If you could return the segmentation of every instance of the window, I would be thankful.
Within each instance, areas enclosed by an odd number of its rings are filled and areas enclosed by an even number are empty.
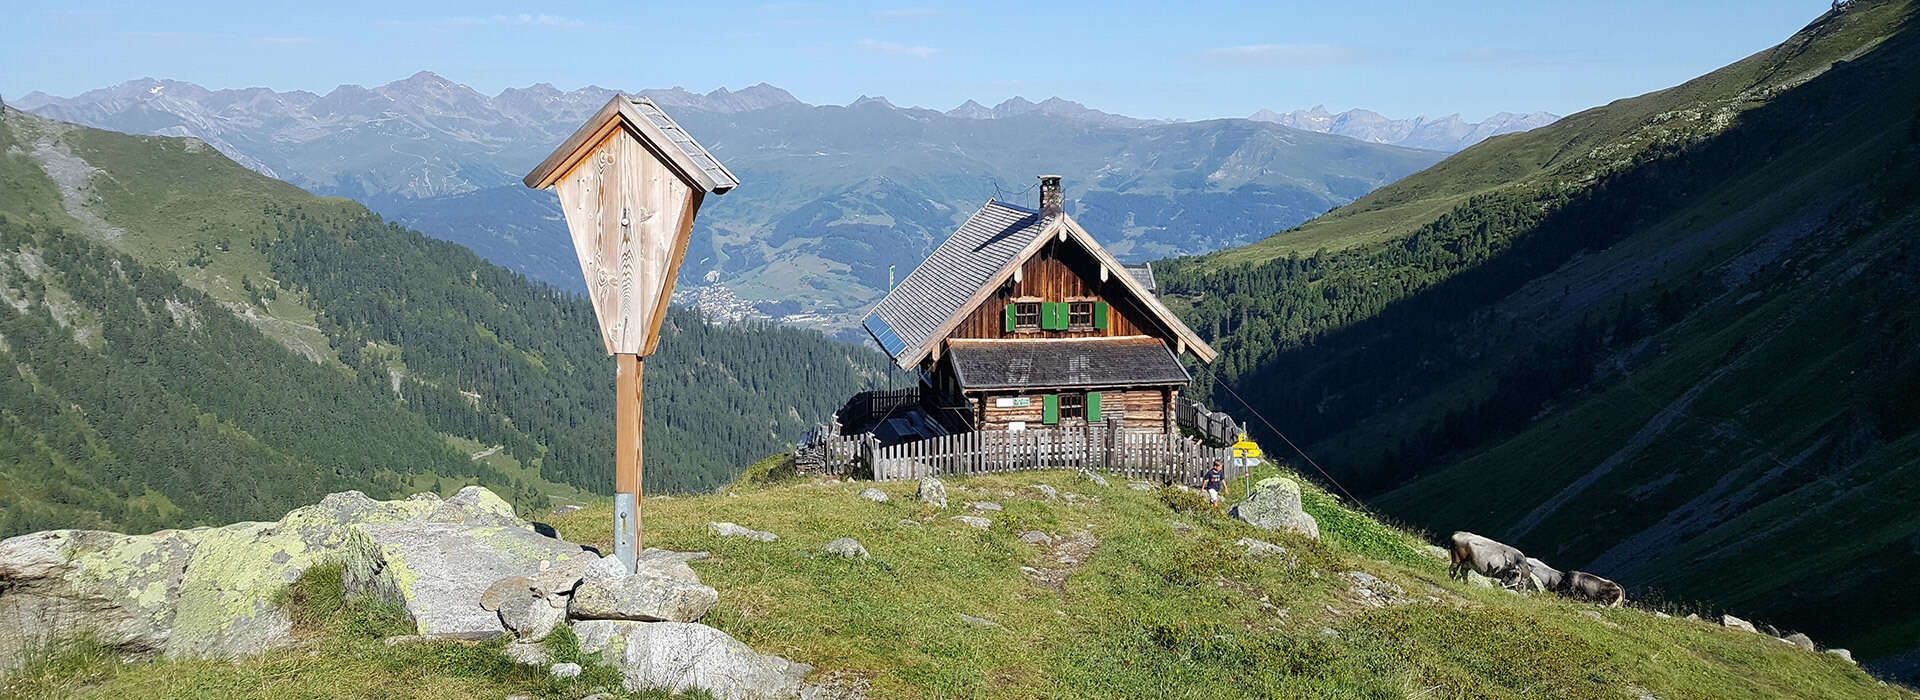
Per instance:
[[[1014,306],[1014,327],[1019,330],[1036,330],[1040,327],[1041,315],[1041,302],[1016,302]]]
[[[1069,328],[1076,330],[1090,329],[1094,327],[1094,301],[1069,301],[1068,306],[1068,322]]]
[[[1086,395],[1082,393],[1064,393],[1059,395],[1059,418],[1062,420],[1081,419],[1085,418]]]

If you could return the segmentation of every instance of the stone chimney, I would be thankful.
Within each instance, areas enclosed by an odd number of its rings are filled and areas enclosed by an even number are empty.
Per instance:
[[[1061,189],[1061,177],[1057,175],[1040,175],[1039,179],[1040,183],[1040,212],[1043,219],[1057,217],[1063,213],[1063,201]]]

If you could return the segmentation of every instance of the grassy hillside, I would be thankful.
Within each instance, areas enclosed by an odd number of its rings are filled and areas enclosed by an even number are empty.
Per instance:
[[[1191,493],[1098,486],[1068,472],[1046,472],[948,481],[953,507],[939,513],[913,499],[913,483],[880,484],[892,500],[874,504],[855,495],[866,483],[789,482],[647,503],[649,545],[713,552],[694,568],[720,592],[720,604],[705,621],[762,650],[817,666],[811,679],[887,698],[1282,697],[1431,698],[1910,698],[1831,654],[1803,651],[1766,636],[1637,609],[1610,609],[1453,583],[1410,534],[1383,525],[1309,488],[1305,502],[1322,525],[1322,540],[1257,530],[1201,505]],[[167,661],[125,665],[77,652],[54,658],[0,683],[19,696],[112,697],[133,691],[149,697],[476,696],[525,693],[572,698],[604,688],[606,670],[594,668],[578,682],[555,684],[498,662],[494,645],[387,647],[377,639],[399,631],[361,603],[326,599],[323,573],[302,583],[298,619],[322,619],[310,646],[237,663]],[[605,546],[609,506],[603,502],[554,520],[563,537]],[[709,536],[704,526],[719,519],[775,532],[781,539],[766,543]],[[1004,504],[986,531],[951,520],[970,500]],[[845,535],[860,539],[873,556],[857,562],[820,554],[823,543]],[[1279,544],[1287,555],[1254,560],[1234,541],[1245,536]],[[1027,544],[1017,535],[1032,529],[1054,536],[1052,544]],[[1367,596],[1355,582],[1360,572],[1378,578]],[[1054,485],[1062,495],[1050,500],[1029,485]]]
[[[93,526],[142,530],[268,516],[335,489],[390,494],[435,488],[441,480],[481,481],[529,507],[608,489],[612,373],[584,301],[484,262],[466,250],[385,223],[350,201],[320,198],[248,171],[193,140],[130,136],[63,124],[9,110],[0,116],[0,368],[0,431],[0,535],[54,527]],[[649,373],[649,484],[665,491],[711,488],[731,480],[733,465],[779,447],[880,375],[878,356],[810,333],[755,325],[719,326],[675,309]]]
[[[1681,86],[1590,110],[1534,132],[1496,138],[1314,222],[1247,248],[1161,266],[1164,283],[1225,355],[1211,370],[1379,508],[1434,530],[1470,529],[1510,539],[1532,553],[1620,578],[1643,592],[1726,605],[1885,657],[1920,644],[1920,618],[1911,571],[1920,570],[1919,525],[1910,508],[1920,366],[1913,359],[1920,195],[1920,37],[1908,2],[1852,2],[1774,48]],[[1241,407],[1217,390],[1214,404]]]

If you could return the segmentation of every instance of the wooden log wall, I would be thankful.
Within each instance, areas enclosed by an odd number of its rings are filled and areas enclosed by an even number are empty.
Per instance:
[[[1102,417],[1108,421],[1120,416],[1127,426],[1132,428],[1157,430],[1163,425],[1165,414],[1162,389],[1102,390]],[[974,398],[984,416],[984,421],[977,427],[982,430],[1004,430],[1011,422],[1025,422],[1028,428],[1043,428],[1043,395],[1056,392],[1044,392],[1029,394],[986,394]],[[1017,398],[1022,396],[1030,399],[1027,406],[997,407],[995,398]],[[1086,421],[1080,419],[1061,419],[1061,427],[1084,426]]]
[[[1023,264],[1018,281],[1009,281],[965,317],[948,338],[1053,338],[1148,335],[1172,342],[1172,332],[1160,326],[1125,290],[1118,278],[1129,274],[1125,269],[1109,269],[1107,282],[1100,281],[1100,262],[1075,242],[1062,242],[1056,239],[1046,244],[1041,251]],[[1111,305],[1108,328],[1059,331],[1025,330],[1009,332],[1005,329],[1004,312],[1006,305],[1024,297],[1053,302],[1075,300],[1103,300]]]

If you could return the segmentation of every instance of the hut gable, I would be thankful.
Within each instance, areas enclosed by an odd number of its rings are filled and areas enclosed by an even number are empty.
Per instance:
[[[1038,211],[990,199],[872,309],[862,325],[903,369],[939,358],[949,340],[984,339],[1156,338],[1175,354],[1188,353],[1209,362],[1217,353],[1166,308],[1132,269],[1122,265],[1057,205],[1045,207],[1049,190],[1058,202],[1058,181],[1043,179],[1043,209]]]

